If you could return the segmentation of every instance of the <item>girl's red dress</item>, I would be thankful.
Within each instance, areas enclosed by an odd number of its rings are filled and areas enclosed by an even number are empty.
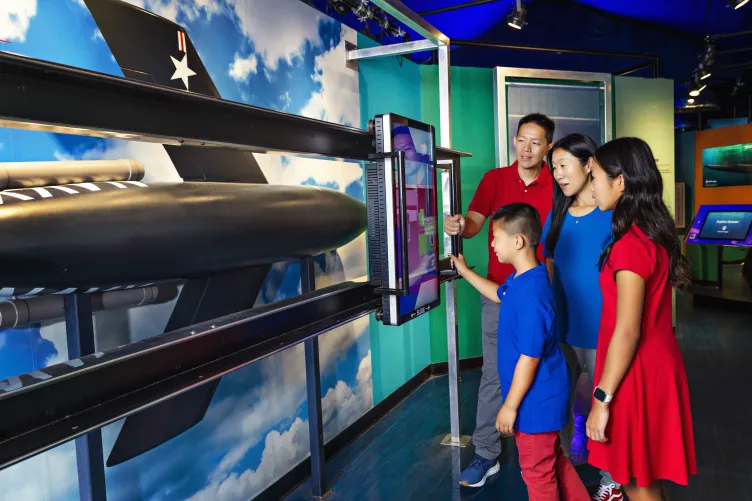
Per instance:
[[[610,472],[615,481],[624,484],[636,481],[636,486],[645,487],[660,479],[669,480],[681,485],[688,485],[688,476],[696,474],[696,462],[689,394],[685,368],[672,326],[672,289],[668,279],[669,259],[666,250],[649,239],[636,225],[615,243],[599,278],[603,296],[603,304],[597,351],[595,379],[597,385],[603,371],[608,348],[616,325],[617,295],[615,271],[628,270],[642,277],[647,282],[639,343],[632,362],[610,405],[610,416],[606,431],[607,443],[588,441],[589,461],[594,467]]]

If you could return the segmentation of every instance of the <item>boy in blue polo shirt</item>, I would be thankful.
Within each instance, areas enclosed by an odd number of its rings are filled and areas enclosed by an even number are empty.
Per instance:
[[[514,265],[515,273],[501,286],[475,273],[468,268],[463,257],[452,256],[452,261],[459,274],[490,300],[500,303],[498,335],[498,365],[503,403],[497,417],[496,428],[504,435],[514,435],[517,443],[522,476],[528,488],[530,501],[590,501],[589,496],[575,469],[563,454],[558,433],[569,420],[569,375],[565,360],[554,333],[555,317],[555,302],[546,267],[536,259],[536,249],[540,241],[542,226],[536,210],[530,204],[514,203],[500,207],[491,218],[493,237],[492,247],[500,262]]]

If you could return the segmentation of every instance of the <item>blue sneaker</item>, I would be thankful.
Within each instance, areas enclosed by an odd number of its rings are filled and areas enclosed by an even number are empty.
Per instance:
[[[478,488],[483,486],[488,478],[500,471],[500,465],[498,460],[488,460],[476,454],[469,466],[462,472],[459,478],[459,482],[461,486]]]

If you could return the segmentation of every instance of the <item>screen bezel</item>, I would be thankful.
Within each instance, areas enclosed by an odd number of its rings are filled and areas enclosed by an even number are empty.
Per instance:
[[[700,235],[710,213],[719,212],[752,212],[752,204],[734,204],[732,205],[704,205],[700,207],[685,238],[685,244],[712,245],[718,245],[744,247],[752,247],[752,225],[748,229],[746,237],[742,239],[701,238]]]
[[[398,210],[397,202],[393,187],[395,186],[396,161],[389,159],[386,164],[386,185],[391,191],[391,195],[386,197],[387,207],[387,246],[389,269],[389,288],[397,289],[401,273],[397,258],[399,252],[394,223]],[[435,133],[435,128],[431,125],[393,114],[385,114],[383,118],[383,126],[386,133],[384,148],[385,152],[394,152],[394,126],[405,126],[429,133],[431,137],[431,157],[433,161],[433,176],[434,184],[433,211],[437,219],[436,223],[437,237],[439,229],[437,167]],[[435,247],[435,262],[437,263],[435,273],[437,285],[437,296],[435,300],[402,315],[399,308],[400,296],[393,295],[389,297],[389,323],[396,326],[404,323],[425,313],[438,306],[441,301],[440,274],[439,265],[439,248],[438,243]],[[410,269],[409,261],[406,268]],[[404,258],[409,258],[409,253]]]
[[[699,232],[698,237],[704,240],[711,240],[711,239],[707,237],[702,236],[706,225],[708,224],[708,220],[712,214],[721,214],[733,212],[740,213],[752,213],[752,211],[727,211],[712,210],[708,211],[706,215]],[[750,230],[752,227],[752,222],[751,220],[744,235],[741,239],[739,238],[723,238],[719,237],[712,239],[713,240],[733,241],[746,240],[747,236],[749,236]]]

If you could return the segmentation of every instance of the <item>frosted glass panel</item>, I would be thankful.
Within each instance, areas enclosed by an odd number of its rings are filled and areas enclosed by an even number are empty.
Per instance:
[[[516,134],[519,121],[525,115],[536,112],[542,113],[553,119],[556,125],[554,141],[571,133],[581,133],[591,137],[599,145],[604,141],[604,92],[601,86],[578,85],[563,81],[560,83],[556,81],[542,83],[530,82],[508,82],[506,87],[507,95],[507,105],[508,157],[511,163],[516,157],[513,145],[513,138]]]

